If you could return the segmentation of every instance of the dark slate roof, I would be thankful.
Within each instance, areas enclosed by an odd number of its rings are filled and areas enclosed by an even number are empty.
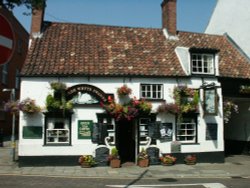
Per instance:
[[[250,64],[247,60],[237,49],[232,46],[227,37],[223,36],[212,35],[184,32],[178,32],[178,36],[179,40],[168,40],[164,35],[162,29],[120,27],[83,24],[63,23],[53,23],[47,22],[47,26],[41,38],[33,39],[25,64],[21,72],[23,76],[123,76],[151,76],[155,77],[162,76],[186,76],[182,68],[175,52],[175,47],[182,47],[206,49],[215,49],[219,50],[219,68],[221,77],[229,77],[250,78]]]

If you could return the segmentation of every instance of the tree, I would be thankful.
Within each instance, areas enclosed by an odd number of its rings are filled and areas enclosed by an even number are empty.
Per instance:
[[[0,5],[3,5],[10,10],[12,10],[14,7],[23,5],[27,7],[28,9],[32,9],[33,8],[38,9],[46,5],[46,0],[0,0]]]

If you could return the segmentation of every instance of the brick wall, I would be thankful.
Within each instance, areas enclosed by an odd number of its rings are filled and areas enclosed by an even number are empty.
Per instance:
[[[4,16],[4,17],[8,19],[9,23],[11,23],[13,31],[14,31],[14,53],[12,57],[7,64],[8,64],[8,70],[7,83],[2,83],[2,74],[3,66],[0,66],[0,129],[3,129],[5,137],[11,134],[11,131],[12,119],[10,114],[3,111],[3,101],[8,101],[10,98],[10,92],[3,92],[1,91],[5,88],[16,88],[16,70],[20,71],[24,63],[26,56],[28,48],[29,36],[28,32],[23,27],[14,16],[12,13],[3,7],[0,7],[0,14]],[[17,87],[16,92],[16,97],[18,100],[19,96],[19,90]],[[18,128],[18,120],[16,123],[16,128]]]

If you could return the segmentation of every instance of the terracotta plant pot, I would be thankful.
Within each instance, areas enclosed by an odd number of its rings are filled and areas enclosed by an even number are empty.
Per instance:
[[[138,166],[143,167],[148,167],[149,165],[149,159],[143,159],[138,161]]]
[[[119,159],[112,159],[110,162],[110,166],[113,168],[120,168],[121,162]]]
[[[81,167],[84,168],[91,168],[92,166],[88,163],[83,162],[82,164],[81,162]]]
[[[195,165],[196,163],[196,161],[186,161],[185,164],[188,165]]]
[[[164,166],[171,166],[175,164],[174,162],[171,162],[167,163],[160,163]]]

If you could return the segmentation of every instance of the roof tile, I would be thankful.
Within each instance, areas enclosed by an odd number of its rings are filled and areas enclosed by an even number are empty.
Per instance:
[[[83,75],[96,76],[121,76],[125,75],[142,76],[186,76],[175,53],[175,48],[179,46],[188,48],[215,49],[219,49],[219,64],[220,76],[225,77],[229,77],[250,78],[250,64],[244,56],[229,42],[225,36],[221,36],[186,32],[179,32],[178,35],[179,40],[167,40],[164,35],[162,29],[140,28],[105,26],[82,24],[60,23],[48,23],[42,38],[33,39],[31,47],[28,53],[26,61],[21,73],[24,76],[74,75],[79,76]]]

